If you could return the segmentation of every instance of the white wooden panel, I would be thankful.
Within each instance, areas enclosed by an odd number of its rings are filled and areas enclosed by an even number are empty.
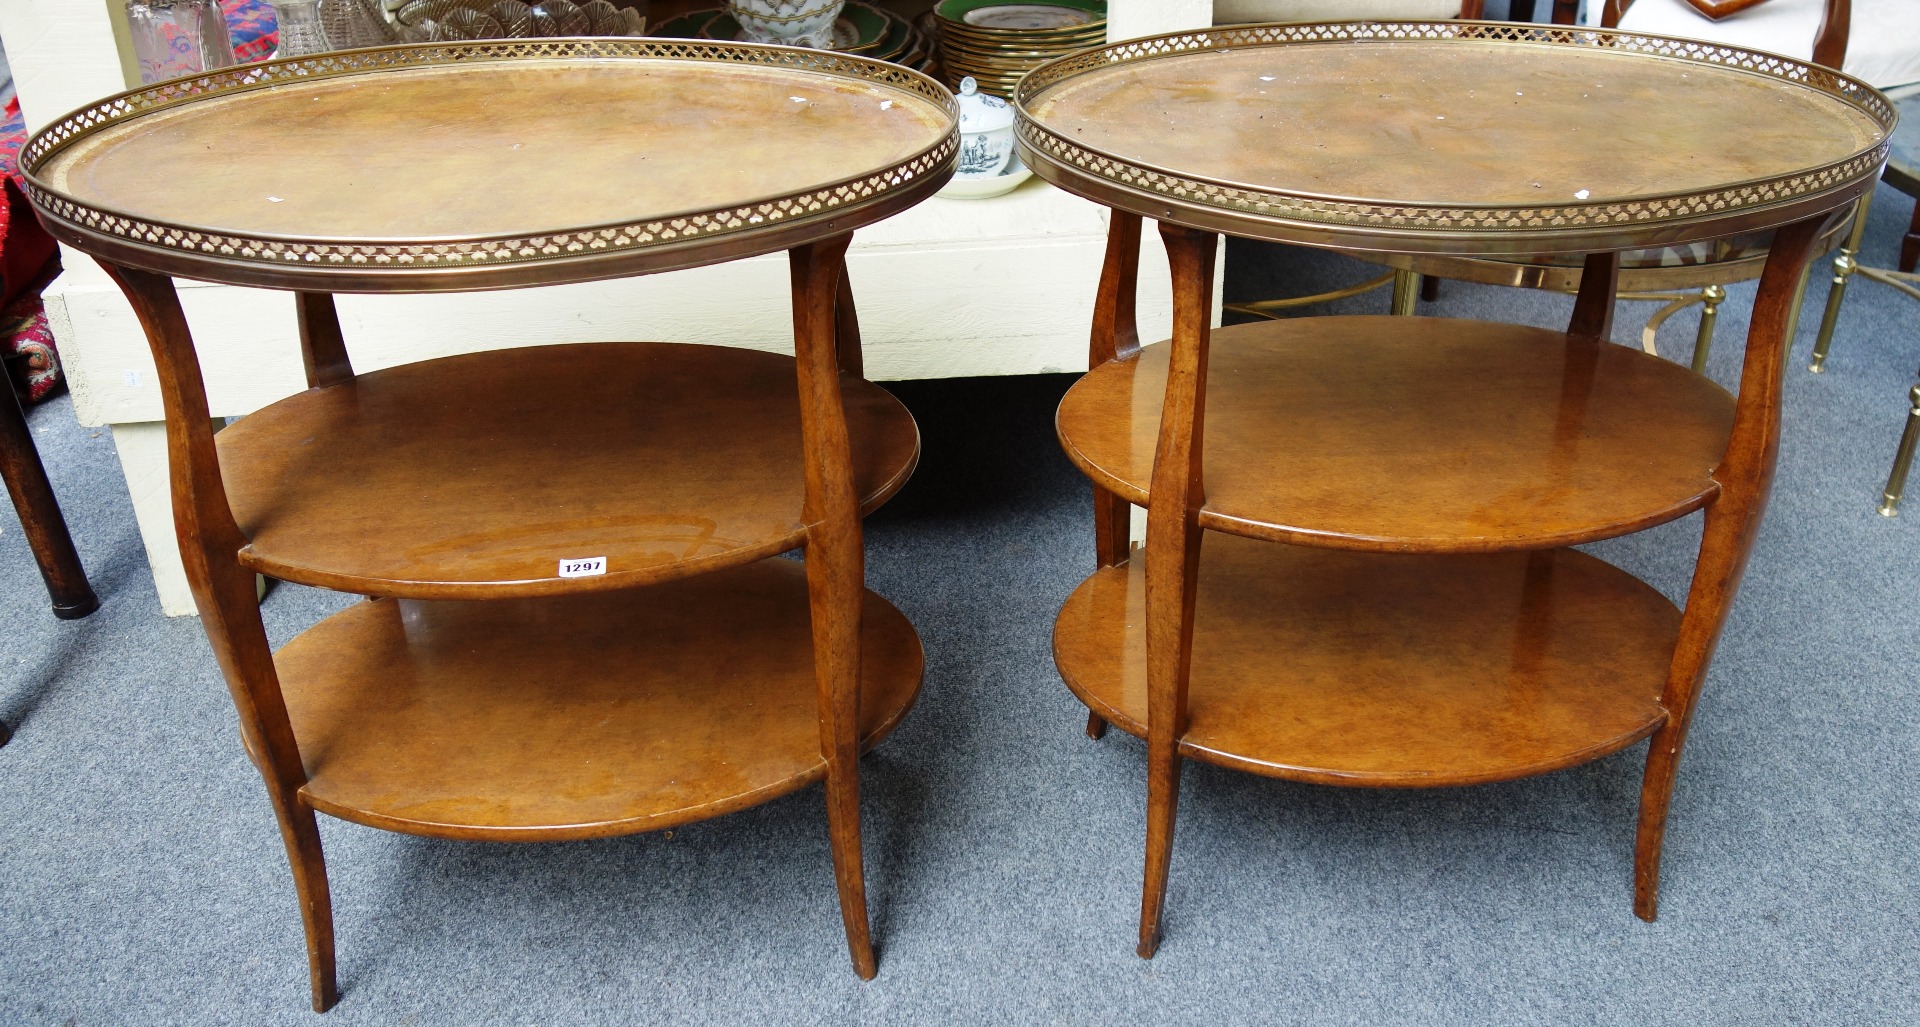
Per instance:
[[[26,122],[31,131],[71,110],[126,88],[109,5],[114,0],[0,0],[0,35]]]
[[[1213,0],[1110,0],[1108,17],[1108,41],[1112,42],[1144,36],[1207,27],[1213,25]]]
[[[189,616],[198,613],[175,538],[169,487],[169,468],[164,425],[160,423],[114,424],[113,434],[164,616]]]

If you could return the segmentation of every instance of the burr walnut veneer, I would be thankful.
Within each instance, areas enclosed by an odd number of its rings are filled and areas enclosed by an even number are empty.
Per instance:
[[[1069,598],[1055,627],[1055,660],[1098,737],[1109,723],[1147,739],[1147,841],[1138,953],[1150,957],[1159,945],[1183,757],[1295,780],[1358,786],[1436,786],[1498,781],[1574,766],[1650,737],[1636,846],[1634,911],[1655,916],[1659,850],[1687,722],[1762,516],[1775,460],[1792,297],[1825,222],[1871,187],[1885,158],[1893,108],[1867,85],[1812,64],[1689,42],[1613,32],[1495,24],[1358,22],[1235,27],[1130,41],[1043,64],[1017,90],[1021,154],[1041,177],[1115,208],[1085,377],[1063,399],[1056,423],[1068,455],[1094,481],[1097,570]],[[1312,318],[1209,330],[1218,233],[1388,255],[1578,254],[1582,281],[1567,331],[1400,316]],[[1607,342],[1622,250],[1773,230],[1737,397],[1689,369]],[[1684,609],[1621,569],[1565,547],[1644,529],[1704,508],[1704,536]],[[1157,219],[1171,259],[1175,316],[1172,340],[1141,349],[1132,314],[1141,218]],[[1145,556],[1128,552],[1128,505],[1147,507]]]
[[[314,811],[400,832],[478,840],[559,840],[654,830],[737,810],[823,779],[842,919],[856,972],[874,975],[861,858],[857,756],[897,725],[916,697],[923,667],[917,634],[899,612],[864,588],[860,517],[899,490],[918,459],[917,428],[895,399],[862,379],[859,328],[842,258],[854,230],[929,196],[950,176],[958,141],[955,103],[939,84],[898,66],[821,51],[663,40],[541,39],[372,49],[251,65],[122,94],[58,120],[29,142],[22,162],[39,215],[62,240],[96,256],[121,285],[149,335],[165,403],[175,519],[194,595],[280,822],[302,907],[316,1010],[336,1002],[331,904]],[[468,353],[356,375],[333,307],[332,293],[452,291],[557,284],[694,266],[784,250],[791,256],[795,356],[666,343],[613,343]],[[170,275],[295,291],[309,389],[213,433],[199,363]],[[254,572],[368,596],[271,652],[255,601]],[[799,547],[805,563],[769,558]]]

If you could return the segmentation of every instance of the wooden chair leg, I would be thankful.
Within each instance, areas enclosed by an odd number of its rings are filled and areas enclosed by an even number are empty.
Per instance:
[[[830,844],[848,949],[856,972],[863,980],[877,975],[866,902],[860,822],[858,763],[858,703],[862,606],[864,599],[864,554],[857,498],[853,488],[850,443],[839,383],[842,373],[840,348],[857,340],[851,290],[845,287],[844,256],[852,236],[844,235],[790,250],[805,482],[805,516],[811,525],[804,555],[808,581]]]
[[[1422,276],[1420,288],[1420,301],[1431,303],[1437,301],[1440,296],[1440,279],[1431,275]]]
[[[10,741],[12,733],[10,728],[4,721],[0,721],[0,746],[4,746]]]
[[[1161,941],[1182,764],[1178,743],[1185,730],[1187,692],[1202,535],[1197,516],[1204,502],[1202,463],[1204,415],[1214,259],[1217,235],[1163,223],[1160,229],[1167,248],[1173,279],[1174,319],[1168,375],[1149,498],[1146,555],[1146,615],[1148,703],[1148,801],[1145,862],[1138,955],[1151,959]]]
[[[24,411],[9,382],[0,384],[0,454],[0,476],[4,478],[25,536],[49,593],[55,617],[75,620],[96,611],[100,603],[87,578],[27,424]]]
[[[1706,510],[1702,541],[1661,703],[1669,720],[1651,737],[1643,781],[1635,847],[1634,912],[1648,922],[1657,917],[1660,860],[1677,767],[1697,698],[1760,526],[1777,461],[1786,358],[1820,220],[1816,217],[1778,230],[1762,275],[1748,336],[1734,420],[1726,454],[1717,472],[1723,491]]]

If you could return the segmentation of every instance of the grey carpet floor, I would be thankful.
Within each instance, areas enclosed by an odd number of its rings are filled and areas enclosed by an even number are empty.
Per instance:
[[[1920,352],[1920,308],[1867,283],[1854,287],[1829,374],[1802,370],[1820,308],[1817,290],[1795,352],[1778,489],[1683,762],[1666,857],[1662,920],[1643,924],[1629,912],[1630,845],[1643,746],[1564,773],[1499,785],[1418,793],[1297,786],[1194,764],[1186,777],[1164,949],[1151,963],[1133,956],[1143,824],[1143,745],[1116,732],[1097,744],[1080,735],[1084,713],[1053,672],[1048,637],[1059,604],[1092,566],[1088,488],[1057,452],[1050,414],[1070,377],[896,383],[926,436],[918,477],[869,524],[869,581],[917,624],[928,656],[924,696],[897,734],[864,763],[869,882],[882,973],[862,984],[844,957],[818,788],[669,834],[570,844],[469,844],[394,835],[322,818],[334,889],[343,1001],[324,1021],[341,1025],[722,1023],[1899,1024],[1920,1020],[1916,665],[1920,587],[1920,505],[1891,521],[1874,513]],[[301,934],[285,860],[262,787],[237,742],[234,716],[197,620],[160,618],[107,432],[79,427],[61,400],[31,418],[105,607],[88,621],[54,622],[11,514],[0,518],[0,712],[19,732],[0,753],[0,1024],[310,1024]],[[1229,294],[1252,297],[1353,281],[1358,264],[1271,248],[1235,246]],[[1699,527],[1694,518],[1593,548],[1678,597],[1684,590]],[[1564,324],[1566,298],[1450,284],[1432,313]],[[345,603],[344,597],[281,585],[264,604],[277,643]],[[1711,373],[1732,382],[1750,287],[1728,304]],[[1867,254],[1885,264],[1908,206],[1883,193]],[[1628,342],[1649,307],[1627,305],[1618,336]],[[1665,340],[1683,356],[1693,321],[1683,314]],[[1339,309],[1381,311],[1380,293]]]

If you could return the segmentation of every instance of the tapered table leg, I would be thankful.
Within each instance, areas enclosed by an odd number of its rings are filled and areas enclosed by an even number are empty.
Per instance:
[[[1140,350],[1136,314],[1137,281],[1142,218],[1136,214],[1111,209],[1107,245],[1097,293],[1089,349],[1089,370],[1112,360],[1131,356]],[[1131,503],[1095,484],[1093,488],[1096,561],[1099,567],[1116,566],[1130,557]],[[1089,738],[1099,740],[1106,733],[1107,723],[1096,713],[1090,711],[1085,730]]]
[[[234,700],[244,743],[265,781],[286,848],[300,906],[308,950],[312,1006],[323,1012],[338,1001],[330,891],[315,813],[301,795],[306,776],[259,611],[255,574],[239,564],[237,554],[247,541],[235,522],[224,489],[198,357],[172,281],[168,276],[102,263],[133,306],[153,351],[166,418],[173,510],[181,553],[203,625]]]
[[[1762,275],[1750,328],[1732,430],[1726,455],[1717,473],[1722,492],[1706,510],[1702,542],[1661,704],[1668,711],[1668,720],[1651,738],[1644,777],[1636,841],[1634,905],[1636,915],[1651,922],[1657,915],[1660,858],[1678,763],[1696,701],[1761,524],[1777,462],[1785,368],[1799,293],[1822,217],[1791,224],[1777,232]]]
[[[831,847],[848,948],[857,975],[871,980],[877,972],[866,904],[860,823],[858,764],[858,694],[864,573],[863,540],[852,474],[850,443],[840,390],[841,348],[853,326],[852,292],[844,283],[844,256],[852,236],[842,235],[790,251],[797,363],[805,472],[805,518],[812,525],[804,549],[809,589],[822,753],[826,763],[826,797]]]
[[[1160,226],[1172,270],[1174,306],[1172,349],[1149,497],[1146,563],[1148,799],[1146,850],[1138,955],[1151,959],[1160,944],[1182,765],[1178,747],[1184,728],[1202,533],[1197,518],[1204,499],[1202,464],[1208,346],[1211,322],[1213,267],[1218,235],[1164,223]]]

